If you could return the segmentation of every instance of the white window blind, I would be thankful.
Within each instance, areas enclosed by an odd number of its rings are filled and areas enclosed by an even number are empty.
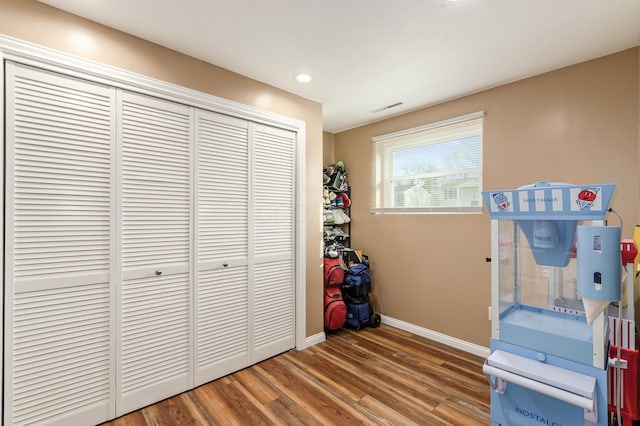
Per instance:
[[[482,145],[483,111],[373,138],[372,179],[372,213],[481,213],[482,167]]]

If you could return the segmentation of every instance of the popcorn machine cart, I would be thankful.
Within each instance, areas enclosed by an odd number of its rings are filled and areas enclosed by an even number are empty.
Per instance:
[[[633,259],[629,268],[630,276],[625,285],[620,284],[624,274],[621,258],[621,226],[606,226],[604,221],[615,186],[611,184],[579,186],[568,184],[540,182],[519,189],[483,192],[484,201],[491,218],[492,241],[491,352],[483,367],[491,386],[491,419],[493,425],[543,425],[556,426],[583,425],[609,425],[610,394],[616,399],[625,388],[628,398],[637,400],[637,349],[635,353],[635,367],[621,357],[619,351],[611,351],[610,332],[622,340],[623,329],[627,331],[626,343],[636,342],[633,299]],[[621,309],[624,286],[626,291],[625,309]],[[628,383],[622,384],[623,373]]]

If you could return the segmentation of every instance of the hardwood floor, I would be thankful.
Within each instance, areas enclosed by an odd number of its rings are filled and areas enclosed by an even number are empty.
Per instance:
[[[108,426],[195,425],[403,425],[489,425],[489,387],[481,370],[481,358],[383,324],[378,329],[364,328],[357,331],[345,329],[327,335],[327,341],[301,351],[291,351],[192,390],[104,424]]]

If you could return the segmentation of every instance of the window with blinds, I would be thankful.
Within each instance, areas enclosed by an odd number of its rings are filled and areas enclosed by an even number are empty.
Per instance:
[[[482,169],[482,149],[483,111],[373,138],[372,179],[372,213],[481,213]]]

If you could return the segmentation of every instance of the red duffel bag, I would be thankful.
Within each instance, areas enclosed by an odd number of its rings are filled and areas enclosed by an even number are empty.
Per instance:
[[[328,258],[324,257],[324,287],[335,287],[339,286],[343,283],[345,271],[340,258]]]
[[[331,330],[341,329],[344,325],[346,320],[347,312],[346,306],[342,297],[341,289],[334,287],[329,287],[325,289],[324,304],[324,324],[326,329]]]

